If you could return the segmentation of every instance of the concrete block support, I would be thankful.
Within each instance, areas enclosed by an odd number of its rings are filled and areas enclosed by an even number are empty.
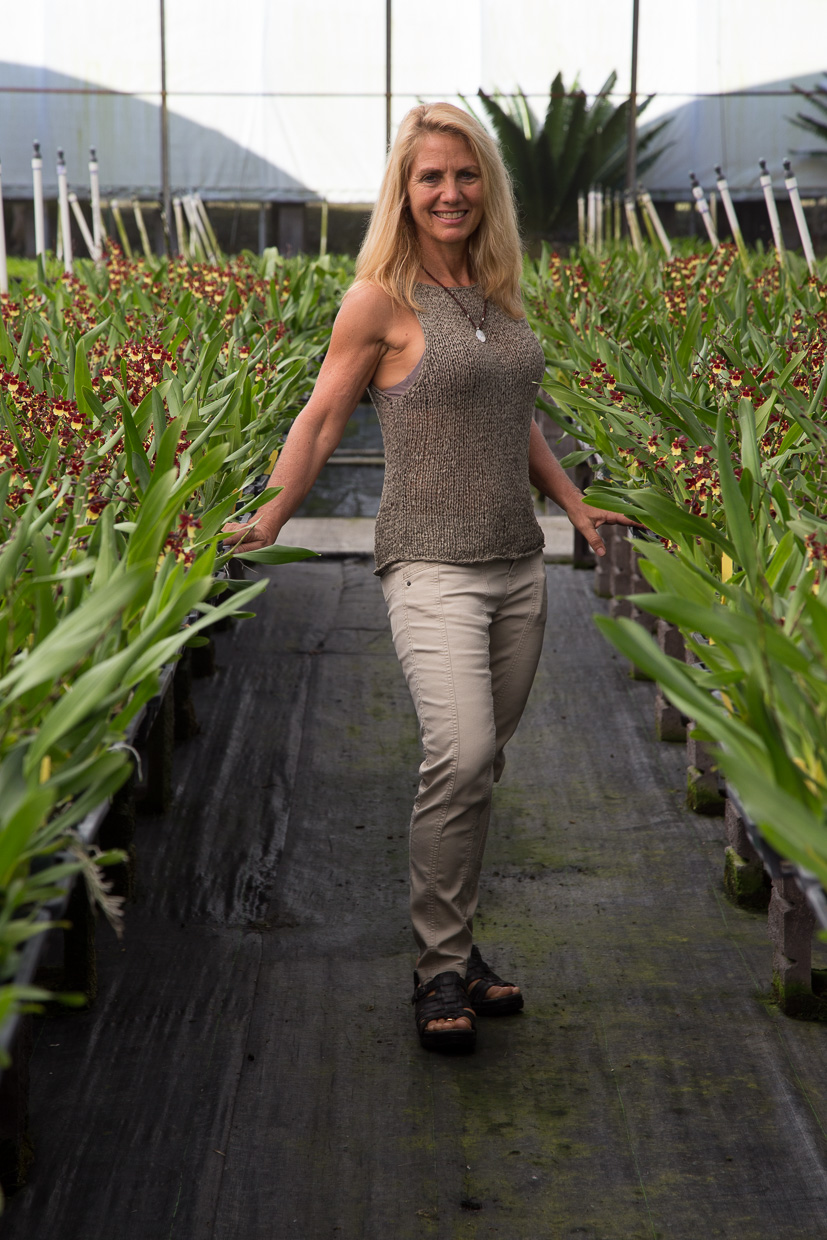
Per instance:
[[[686,721],[679,710],[665,696],[660,686],[657,686],[655,701],[655,732],[660,741],[685,744],[686,740]],[[662,619],[658,619],[654,631],[659,648],[667,655],[683,661],[685,657],[685,646],[682,634],[676,626]]]
[[[612,525],[601,527],[601,535],[608,551],[604,557],[598,557],[595,565],[594,592],[598,597],[607,598],[612,598],[612,572],[615,554],[615,550],[619,537],[621,537],[619,527]]]
[[[630,540],[629,544],[631,551],[631,577],[630,584],[632,595],[652,593],[652,587],[640,571],[640,559],[634,544]],[[631,610],[631,618],[649,633],[654,634],[656,629],[657,617],[633,604]],[[651,677],[642,671],[633,664],[631,670],[632,679],[651,681]]]
[[[815,923],[813,912],[793,877],[773,879],[768,916],[768,931],[773,947],[773,992],[781,1008],[788,1016],[812,1020],[827,1020],[827,998],[813,992],[812,955],[812,939]]]
[[[632,617],[632,606],[626,596],[632,592],[633,560],[633,548],[629,538],[622,534],[614,539],[612,551],[612,562],[610,580],[611,599],[609,613],[612,618]]]
[[[695,812],[710,816],[724,815],[725,799],[720,787],[714,750],[701,741],[696,740],[687,735],[687,806]],[[690,724],[690,732],[695,724]]]
[[[729,899],[739,907],[759,910],[768,908],[771,891],[771,881],[758,854],[750,841],[743,818],[739,814],[732,801],[727,798],[724,815],[727,844],[724,867],[724,890]]]

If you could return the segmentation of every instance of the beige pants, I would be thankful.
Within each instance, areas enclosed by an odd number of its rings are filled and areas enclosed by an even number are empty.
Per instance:
[[[478,900],[478,884],[489,819],[493,781],[500,779],[504,765],[503,747],[513,735],[524,708],[540,656],[547,608],[546,581],[542,551],[528,557],[467,566],[418,561],[394,564],[382,577],[395,647],[417,710],[424,752],[410,833],[411,917],[419,955],[417,966],[422,982],[450,969],[464,975],[472,943],[472,923]]]

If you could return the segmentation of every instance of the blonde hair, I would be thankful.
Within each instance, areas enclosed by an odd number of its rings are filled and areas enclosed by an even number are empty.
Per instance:
[[[485,296],[513,318],[524,318],[520,288],[522,257],[513,188],[496,142],[473,116],[446,102],[418,105],[405,115],[392,147],[380,190],[356,264],[356,284],[371,283],[382,288],[397,304],[421,311],[413,293],[421,270],[421,254],[417,233],[408,205],[408,185],[412,164],[424,137],[430,134],[454,134],[466,143],[480,168],[484,210],[481,222],[469,240],[469,258],[474,277]]]

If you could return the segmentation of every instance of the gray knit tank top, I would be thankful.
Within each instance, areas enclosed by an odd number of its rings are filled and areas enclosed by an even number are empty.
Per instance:
[[[419,316],[425,339],[425,351],[419,375],[403,396],[391,396],[371,384],[369,390],[381,424],[387,466],[374,538],[377,574],[399,561],[422,560],[468,564],[499,558],[518,559],[543,547],[544,537],[535,517],[529,479],[529,434],[539,385],[545,371],[542,348],[525,320],[514,320],[490,302],[484,328],[486,343],[478,341],[472,324],[446,291],[420,283],[415,294],[425,309]],[[451,289],[477,323],[482,316],[483,300],[477,287]]]

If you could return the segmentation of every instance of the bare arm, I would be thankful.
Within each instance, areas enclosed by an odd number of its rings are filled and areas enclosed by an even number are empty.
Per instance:
[[[262,506],[249,524],[225,526],[226,542],[235,546],[243,541],[243,550],[253,550],[274,544],[283,525],[295,512],[311,489],[325,463],[340,442],[345,427],[387,347],[384,340],[392,310],[388,299],[377,290],[364,287],[348,293],[334,325],[330,345],[310,399],[293,424],[268,483],[268,487],[282,487],[280,494]]]
[[[598,526],[605,523],[614,523],[629,526],[638,525],[633,520],[620,514],[591,507],[583,502],[583,494],[571,481],[546,442],[538,425],[532,422],[529,449],[529,472],[531,484],[563,509],[574,526],[582,533],[597,555],[606,555],[605,545],[597,531]]]

